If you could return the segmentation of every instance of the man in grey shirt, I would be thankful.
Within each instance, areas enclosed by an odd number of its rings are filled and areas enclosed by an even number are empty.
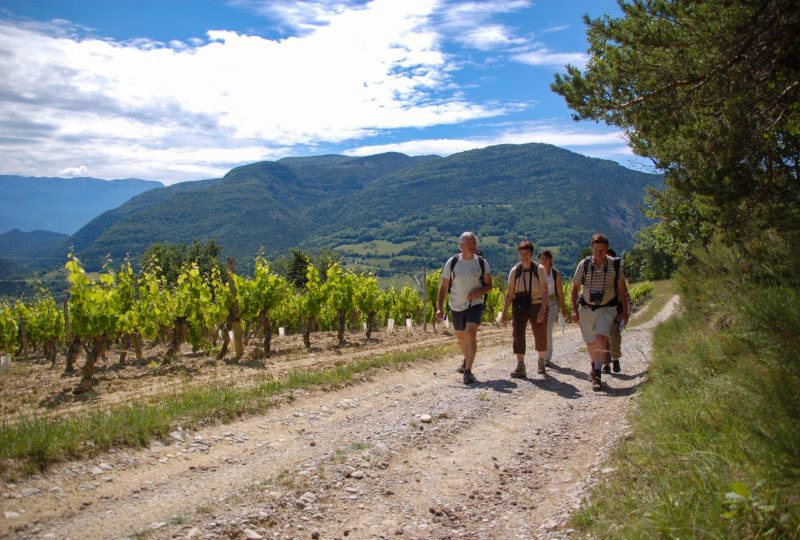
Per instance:
[[[465,385],[477,382],[471,371],[477,349],[477,331],[482,317],[484,305],[483,297],[493,288],[490,267],[483,257],[477,254],[477,236],[471,232],[464,232],[460,237],[461,253],[450,258],[445,264],[441,274],[442,278],[438,294],[436,317],[444,320],[443,304],[448,293],[453,325],[464,360],[464,368],[463,381]]]

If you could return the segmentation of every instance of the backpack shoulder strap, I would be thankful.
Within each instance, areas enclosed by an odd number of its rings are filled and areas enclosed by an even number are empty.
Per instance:
[[[590,263],[591,261],[591,256],[587,256],[583,261],[583,270],[582,281],[582,285],[584,285],[586,280],[586,273],[588,272]]]
[[[454,275],[454,269],[457,263],[460,254],[456,254],[449,259],[447,264],[449,265],[450,273],[450,277],[448,287],[448,294],[452,291],[452,287]]]

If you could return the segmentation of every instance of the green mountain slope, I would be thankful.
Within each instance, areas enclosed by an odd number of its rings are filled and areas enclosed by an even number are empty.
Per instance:
[[[64,244],[69,237],[64,234],[47,231],[38,231],[24,232],[14,229],[0,235],[0,257],[13,262],[17,265],[30,269],[45,269],[59,263],[63,255],[53,258],[50,254],[56,251],[61,251]]]
[[[225,248],[225,255],[249,259],[262,247],[269,257],[285,254],[292,246],[307,249],[336,248],[348,263],[375,269],[384,275],[440,265],[456,248],[457,234],[468,229],[479,233],[483,250],[496,269],[505,269],[515,258],[514,244],[521,236],[532,238],[537,245],[556,250],[556,263],[571,265],[594,231],[605,231],[619,250],[630,247],[635,233],[647,223],[639,210],[647,186],[661,186],[661,177],[628,170],[611,161],[592,159],[547,144],[498,146],[461,153],[445,158],[435,156],[413,157],[392,153],[358,158],[343,156],[317,156],[256,163],[231,170],[223,179],[177,185],[150,191],[95,219],[69,239],[88,267],[97,266],[106,253],[118,260],[128,253],[137,256],[153,242],[184,242],[213,239]]]

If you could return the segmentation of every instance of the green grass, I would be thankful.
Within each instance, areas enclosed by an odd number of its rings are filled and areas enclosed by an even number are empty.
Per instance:
[[[739,318],[740,306],[729,307],[727,324],[710,324],[708,316],[693,309],[657,327],[649,380],[638,396],[636,410],[631,414],[632,436],[614,450],[607,462],[618,470],[597,485],[588,501],[570,520],[581,535],[598,538],[800,538],[800,379],[795,372],[798,353],[789,358],[782,356],[786,343],[797,342],[797,304],[776,294],[774,298],[758,295],[757,306],[765,321],[772,320],[771,309],[781,314],[787,328],[774,328],[774,335],[765,340],[766,327],[754,318]],[[663,288],[662,297],[670,296],[671,288]]]
[[[295,389],[312,388],[328,389],[353,382],[358,376],[364,376],[375,370],[388,367],[401,368],[419,360],[440,358],[455,351],[452,345],[383,355],[320,371],[294,371],[284,379],[268,381],[253,387],[241,389],[217,384],[196,388],[187,388],[177,392],[161,396],[147,403],[132,403],[106,411],[99,411],[68,418],[21,417],[16,423],[0,425],[0,477],[12,478],[43,470],[55,463],[69,459],[87,458],[113,447],[142,447],[157,438],[165,438],[175,427],[192,428],[207,420],[228,421],[243,416],[263,412],[275,404],[278,396]]]
[[[631,319],[628,325],[629,328],[641,325],[647,323],[655,317],[675,294],[675,287],[672,280],[653,281],[653,291],[650,298],[642,309],[639,310]]]

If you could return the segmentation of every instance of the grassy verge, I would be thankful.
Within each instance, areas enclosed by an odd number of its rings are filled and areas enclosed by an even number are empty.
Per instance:
[[[797,371],[800,321],[800,290],[782,284],[756,285],[736,264],[750,264],[755,258],[735,254],[726,258],[719,255],[703,268],[709,275],[698,277],[697,269],[685,273],[679,284],[687,312],[657,327],[649,379],[640,393],[631,416],[633,436],[616,447],[608,462],[617,470],[594,489],[588,502],[573,516],[571,524],[585,536],[601,538],[800,538],[800,376]]]
[[[629,328],[644,324],[652,320],[675,294],[675,289],[672,280],[653,281],[653,289],[650,299],[645,306],[634,315],[628,325]]]
[[[352,363],[325,370],[292,372],[285,379],[268,381],[253,387],[244,389],[215,384],[198,388],[190,388],[158,397],[147,403],[132,403],[106,411],[96,412],[73,418],[22,418],[14,424],[0,426],[0,477],[6,479],[29,474],[46,468],[54,463],[74,458],[87,458],[113,447],[138,447],[146,445],[154,439],[164,437],[179,425],[185,428],[192,428],[209,421],[226,421],[242,416],[263,412],[276,403],[276,398],[291,390],[313,388],[327,389],[350,383],[358,376],[383,368],[401,368],[416,361],[440,358],[455,351],[454,346],[440,346],[358,360]]]

